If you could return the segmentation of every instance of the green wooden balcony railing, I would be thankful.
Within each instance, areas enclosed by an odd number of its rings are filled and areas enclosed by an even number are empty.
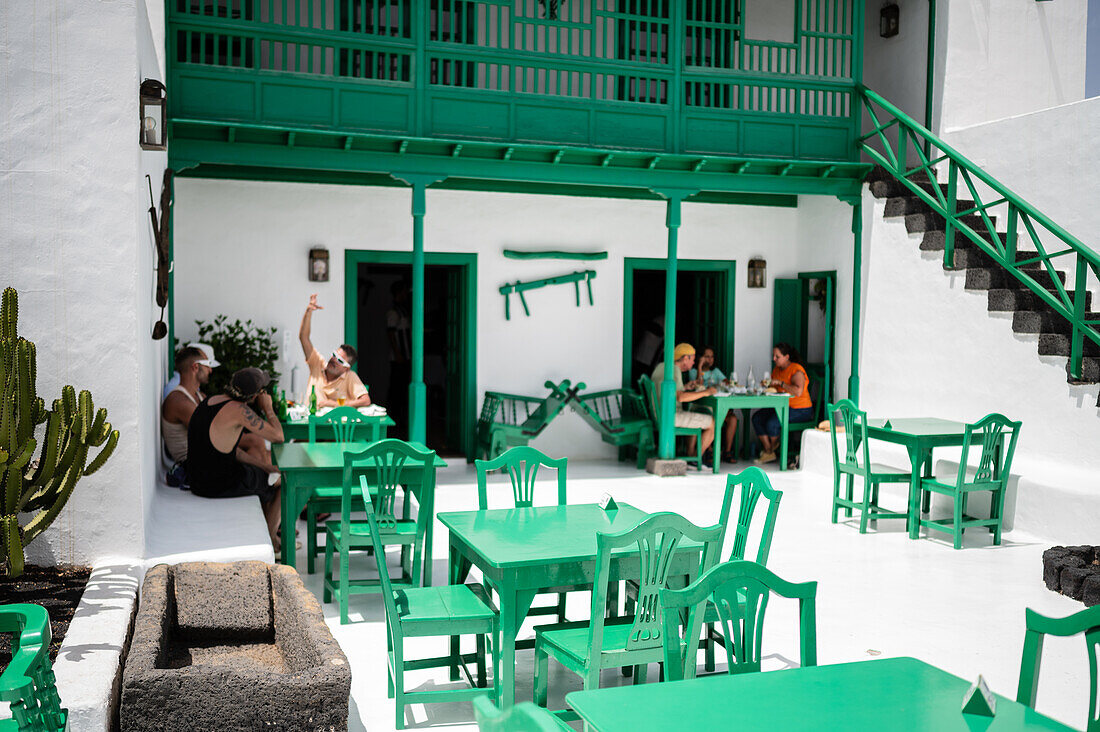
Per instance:
[[[1100,347],[1100,320],[1088,319],[1087,300],[1089,287],[1100,277],[1100,256],[1037,209],[878,94],[860,86],[861,105],[870,119],[870,129],[858,139],[861,150],[881,165],[945,220],[944,267],[953,268],[956,232],[964,235],[982,252],[1030,289],[1040,300],[1071,324],[1070,377],[1081,379],[1085,337]],[[1073,289],[1069,291],[1061,279],[1063,271],[1072,276]],[[973,203],[962,209],[959,203],[960,183],[963,187],[964,199]],[[946,186],[938,183],[937,172],[943,172],[946,164]],[[1017,241],[1022,238],[1031,246],[1021,249]],[[999,233],[996,225],[1003,221],[1006,233]]]
[[[557,18],[548,18],[542,2],[509,0],[166,0],[170,114],[173,119],[313,127],[337,131],[686,153],[852,161],[859,120],[855,89],[860,64],[862,9],[854,0],[794,0],[789,39],[753,41],[754,21],[744,0],[571,0],[559,4]]]

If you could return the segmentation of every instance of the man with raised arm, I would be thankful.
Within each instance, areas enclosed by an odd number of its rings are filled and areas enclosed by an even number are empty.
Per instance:
[[[299,336],[310,374],[302,403],[308,403],[312,389],[316,390],[318,407],[335,407],[342,403],[352,407],[369,406],[371,402],[367,388],[351,368],[357,358],[357,353],[353,347],[347,344],[342,344],[334,350],[327,360],[314,346],[310,339],[312,313],[324,308],[317,304],[317,294],[311,295],[301,323]]]
[[[244,368],[234,373],[225,394],[204,399],[194,410],[189,420],[187,470],[192,493],[200,497],[221,498],[255,495],[260,499],[273,545],[279,547],[278,530],[280,521],[281,493],[278,474],[268,474],[258,459],[241,449],[241,438],[247,433],[271,442],[280,443],[285,439],[281,425],[273,409],[271,397],[264,391],[270,380],[267,373],[257,368]]]

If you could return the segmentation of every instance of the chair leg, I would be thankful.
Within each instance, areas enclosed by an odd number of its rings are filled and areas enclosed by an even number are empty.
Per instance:
[[[708,672],[713,672],[715,669],[715,641],[713,637],[714,631],[714,626],[710,623],[706,623],[703,639],[705,647],[704,651],[705,661],[704,669]]]
[[[316,512],[314,503],[308,501],[307,506],[307,573],[312,575],[315,571],[315,556],[317,552],[316,523]]]
[[[566,602],[566,593],[558,593],[557,616],[558,623],[562,623],[566,622],[565,608]]]
[[[347,624],[350,622],[348,605],[349,605],[350,586],[349,569],[349,552],[346,544],[340,547],[340,559],[339,576],[340,580],[337,586],[340,614],[340,624]]]
[[[548,669],[549,663],[548,656],[536,639],[534,673],[534,679],[533,702],[538,706],[545,708],[547,704]]]
[[[846,500],[850,503],[854,501],[854,484],[855,476],[850,473],[846,475]],[[847,505],[845,508],[845,514],[846,518],[851,518],[853,515],[853,509],[851,505]]]
[[[993,492],[990,499],[991,517],[996,519],[996,523],[990,528],[993,535],[993,545],[1000,545],[1001,541],[1003,517],[1003,510],[1005,495],[1005,491],[1003,488]]]
[[[831,516],[831,523],[837,523],[838,519],[840,504],[839,505],[841,479],[839,471],[834,471],[834,477],[833,496]]]
[[[963,507],[963,496],[957,492],[954,497],[953,515],[954,523],[953,527],[954,549],[961,549],[963,529],[962,525]]]
[[[636,685],[641,684],[645,684],[647,679],[648,665],[645,664],[634,665],[634,676],[632,684]],[[597,686],[593,688],[598,688],[598,683]]]
[[[486,646],[484,634],[479,633],[476,637],[477,673],[478,687],[482,688],[486,687],[486,660],[485,650]]]
[[[325,560],[324,567],[323,590],[323,602],[328,603],[332,600],[331,586],[332,578],[332,571],[331,571],[333,556],[333,546],[326,533]]]
[[[864,487],[859,531],[862,535],[866,533],[868,519],[870,512],[870,502],[871,496],[875,488],[875,483],[864,480]]]
[[[394,644],[394,670],[395,680],[395,725],[396,729],[400,730],[405,728],[405,709],[403,677],[404,673],[403,648],[403,639],[397,638]]]

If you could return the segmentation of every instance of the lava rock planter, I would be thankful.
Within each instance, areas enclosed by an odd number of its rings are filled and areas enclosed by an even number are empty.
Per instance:
[[[1091,606],[1100,604],[1100,546],[1057,546],[1043,552],[1043,566],[1044,582],[1048,588]]]
[[[121,732],[215,730],[229,732],[260,730],[342,731],[347,729],[351,674],[347,659],[326,625],[317,599],[306,589],[294,568],[250,561],[223,564],[202,562],[154,566],[145,578],[131,646],[124,670],[120,722]]]

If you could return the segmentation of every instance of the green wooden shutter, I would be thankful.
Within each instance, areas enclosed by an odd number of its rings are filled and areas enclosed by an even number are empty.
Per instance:
[[[796,279],[774,279],[773,335],[773,343],[786,342],[792,345],[801,352],[805,352],[807,340],[806,303],[807,294],[802,280]]]

